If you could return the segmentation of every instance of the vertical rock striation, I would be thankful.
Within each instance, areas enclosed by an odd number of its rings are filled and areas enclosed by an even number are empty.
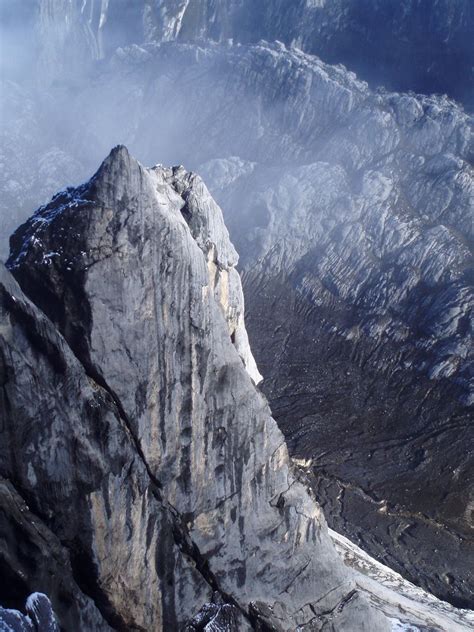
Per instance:
[[[259,378],[245,337],[240,281],[234,267],[237,259],[218,209],[199,178],[180,169],[144,168],[122,147],[116,147],[88,184],[58,194],[15,233],[8,265],[37,308],[27,300],[4,270],[2,325],[2,401],[3,435],[2,473],[71,554],[73,581],[92,599],[106,623],[117,630],[179,629],[214,599],[223,621],[239,617],[238,630],[253,625],[279,629],[389,630],[389,623],[356,591],[353,573],[343,565],[332,546],[322,512],[290,468],[286,444],[254,382]],[[52,601],[59,617],[68,609]],[[234,607],[232,615],[220,602]]]
[[[2,229],[5,234],[26,217],[26,210],[64,184],[83,179],[111,145],[122,139],[144,160],[186,161],[201,174],[226,213],[227,224],[240,255],[247,301],[247,325],[274,416],[286,435],[292,455],[313,459],[316,487],[330,524],[415,582],[458,605],[472,605],[472,463],[470,410],[474,389],[472,366],[472,216],[474,187],[472,118],[446,97],[375,92],[343,67],[330,66],[309,55],[274,43],[251,46],[193,45],[171,42],[121,49],[74,99],[66,98],[59,87],[54,91],[53,124],[40,115],[45,101],[8,87],[8,123],[2,131]],[[63,139],[57,128],[71,130]]]

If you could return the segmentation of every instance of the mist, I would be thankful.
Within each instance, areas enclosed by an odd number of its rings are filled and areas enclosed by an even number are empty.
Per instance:
[[[291,102],[282,81],[275,78],[275,90],[269,85],[261,86],[252,69],[236,69],[239,43],[278,39],[322,55],[330,62],[345,62],[360,72],[360,79],[374,86],[384,80],[390,89],[401,85],[396,73],[403,75],[403,87],[430,89],[428,80],[414,77],[411,84],[406,68],[395,61],[392,71],[384,71],[361,58],[380,59],[368,50],[376,44],[369,36],[355,47],[364,52],[359,59],[354,57],[354,24],[363,23],[381,38],[379,26],[384,23],[380,6],[373,14],[369,1],[351,8],[341,31],[337,31],[331,18],[339,3],[297,1],[289,8],[263,1],[256,10],[254,3],[246,2],[215,8],[201,0],[188,7],[184,1],[171,8],[162,1],[129,3],[118,0],[107,2],[51,2],[31,0],[20,3],[4,0],[0,6],[2,59],[1,64],[2,93],[0,126],[6,172],[3,176],[4,205],[2,209],[1,252],[5,257],[8,234],[33,208],[46,201],[59,188],[82,181],[90,175],[113,145],[124,143],[143,163],[181,163],[194,170],[208,160],[233,156],[267,165],[311,163],[328,139],[345,134],[351,123],[342,110],[322,101],[311,106]],[[437,50],[446,63],[455,63],[459,72],[473,60],[472,42],[465,37],[472,19],[467,6],[463,14],[460,5],[450,12],[452,55],[437,44],[441,28],[436,27],[435,16],[429,21],[433,50]],[[188,47],[184,42],[205,37],[220,43],[220,48]],[[450,72],[430,70],[433,86]],[[388,3],[387,11],[391,20],[397,19],[398,9]],[[276,28],[272,19],[273,12],[286,16]],[[354,121],[364,116],[357,108],[350,109]],[[298,120],[290,110],[303,107]],[[161,43],[167,40],[183,40],[183,44]],[[11,196],[9,191],[20,188],[22,194]],[[422,58],[417,71],[425,76]],[[396,48],[391,43],[386,47],[395,56]],[[467,74],[466,91],[472,81]],[[402,48],[409,55],[410,45]],[[345,161],[341,154],[334,161]],[[350,97],[357,99],[358,89]],[[55,154],[60,161],[49,160]]]
[[[469,330],[472,283],[469,276],[473,239],[474,178],[471,117],[473,77],[472,2],[421,2],[244,0],[240,2],[142,0],[76,1],[57,0],[1,1],[0,256],[7,260],[9,235],[55,192],[88,180],[115,145],[122,144],[145,165],[181,165],[199,174],[222,209],[232,239],[240,255],[250,341],[265,380],[262,386],[294,456],[315,459],[314,482],[331,524],[358,540],[369,552],[444,599],[469,607],[469,556],[460,553],[469,529],[465,487],[473,470],[466,453],[468,406],[474,402]],[[406,514],[412,516],[417,558],[402,537],[393,543],[393,533],[401,533]],[[456,563],[461,579],[453,587],[443,579]],[[366,489],[389,504],[393,512],[381,512]],[[438,524],[448,525],[455,534],[447,545]],[[434,562],[432,549],[444,551]]]

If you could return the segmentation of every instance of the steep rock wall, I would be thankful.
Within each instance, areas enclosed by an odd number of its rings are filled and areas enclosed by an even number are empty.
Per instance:
[[[78,540],[83,549],[80,568],[92,570],[104,616],[115,627],[130,629],[181,625],[192,607],[197,612],[211,597],[211,588],[217,590],[249,620],[289,631],[300,625],[309,629],[386,630],[390,624],[355,590],[354,577],[334,551],[321,510],[291,471],[284,439],[234,345],[236,312],[241,309],[238,276],[230,274],[236,259],[219,211],[198,179],[179,170],[145,169],[122,147],[115,148],[89,183],[59,194],[15,233],[9,266],[25,290],[62,333],[81,365],[57,333],[53,342],[66,347],[67,361],[54,353],[56,375],[36,384],[39,392],[26,388],[21,401],[16,393],[19,365],[10,360],[6,402],[8,444],[31,456],[18,463],[13,449],[2,460],[6,471],[66,542]],[[63,398],[50,407],[45,434],[37,423],[30,441],[22,433],[23,424],[13,423],[16,407],[23,405],[26,424],[32,425],[39,396],[47,397],[52,384],[68,401],[86,397],[88,406],[100,410],[76,422],[69,405],[58,426],[57,406],[64,407]],[[69,389],[69,360],[78,372],[75,389]],[[70,504],[79,507],[84,520],[71,519]],[[60,475],[54,494],[43,494]],[[77,478],[77,467],[84,468],[85,482]],[[43,316],[46,332],[53,328]]]
[[[9,90],[9,110],[14,118],[3,134],[3,218],[11,230],[35,200],[50,194],[63,182],[78,181],[118,138],[128,142],[143,160],[187,161],[199,170],[226,212],[226,220],[241,256],[252,344],[266,379],[263,387],[294,454],[314,459],[315,485],[333,526],[355,539],[383,561],[444,598],[466,605],[472,594],[472,567],[469,554],[472,477],[470,402],[472,395],[472,212],[473,206],[472,119],[448,98],[374,92],[351,73],[279,44],[236,47],[169,43],[121,49],[81,93],[64,103],[63,87],[55,93],[54,126],[45,124],[41,114],[43,105],[21,90]],[[20,214],[11,212],[18,197],[25,204]],[[38,138],[37,129],[43,132],[38,142],[24,143],[22,138]],[[65,140],[56,128],[73,130]]]

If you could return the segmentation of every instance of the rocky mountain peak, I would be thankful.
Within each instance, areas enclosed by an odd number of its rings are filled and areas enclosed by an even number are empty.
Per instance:
[[[63,86],[39,100],[20,90],[7,90],[9,109],[16,113],[4,137],[3,234],[10,234],[38,200],[46,200],[60,185],[84,179],[117,140],[128,143],[149,164],[158,157],[172,164],[184,160],[201,174],[226,215],[227,225],[241,257],[240,265],[246,291],[247,325],[272,409],[295,457],[312,458],[318,492],[332,526],[364,544],[366,550],[442,598],[467,606],[472,602],[472,565],[466,551],[472,482],[472,458],[466,442],[471,441],[468,406],[474,392],[469,322],[472,300],[472,119],[448,97],[375,92],[344,67],[329,65],[300,50],[275,43],[236,46],[166,42],[123,48],[109,61],[105,60],[73,101]],[[226,256],[234,257],[224,237],[221,248],[207,249],[204,205],[194,217],[178,191],[178,216],[204,258],[208,277],[218,273],[215,290],[227,305]],[[56,313],[75,307],[76,316],[63,319],[69,341],[85,363],[88,352],[89,299],[78,300],[82,286],[63,265],[69,279]],[[248,349],[244,329],[228,304],[229,334],[242,357]],[[53,215],[61,205],[87,208],[87,196],[75,188],[75,202],[67,191],[50,208]],[[76,253],[78,245],[71,219],[62,234],[60,248]],[[159,169],[172,196],[181,185],[180,169]],[[392,535],[404,527],[407,512],[417,545]],[[57,131],[55,122],[63,116],[74,133],[65,140]],[[49,292],[43,278],[38,298],[54,305],[56,290]],[[385,514],[372,501],[372,486],[377,489],[376,499],[393,508]],[[43,130],[36,143],[25,142],[27,129]],[[56,259],[54,248],[38,253],[38,259]],[[56,105],[49,125],[40,112]],[[454,583],[444,580],[455,564],[458,572]],[[114,102],[113,112],[96,106]],[[444,551],[433,558],[432,549]]]
[[[104,203],[113,204],[117,199],[121,199],[125,193],[131,190],[139,192],[146,181],[143,177],[144,170],[139,163],[130,156],[127,148],[123,145],[116,145],[105,159],[90,182],[96,193],[97,197]]]
[[[130,247],[138,249],[133,256],[140,258],[149,256],[150,239],[168,221],[178,233],[185,231],[187,241],[191,236],[194,243],[188,246],[194,250],[197,246],[205,256],[206,268],[200,265],[204,290],[215,294],[223,309],[231,337],[255,384],[261,379],[249,348],[243,319],[244,309],[240,281],[235,268],[238,258],[224,223],[221,210],[213,200],[200,178],[181,167],[165,168],[159,165],[147,170],[131,157],[125,146],[118,146],[113,149],[89,182],[77,188],[70,188],[56,195],[51,202],[37,211],[33,218],[18,230],[12,238],[12,254],[8,264],[21,277],[26,255],[32,257],[38,273],[37,300],[45,311],[51,311],[51,305],[55,306],[52,318],[65,327],[65,310],[71,311],[74,303],[75,317],[71,318],[70,327],[79,330],[71,342],[76,350],[81,346],[90,315],[86,314],[88,302],[79,289],[92,267],[115,255],[122,259],[130,254]],[[71,293],[71,302],[67,305],[52,296],[51,279],[43,278],[41,272],[47,266],[56,281],[72,283],[76,291]],[[88,354],[83,350],[79,355]]]
[[[473,0],[1,0],[0,259],[5,260],[7,238],[35,207],[48,201],[13,237],[9,266],[27,294],[0,264],[0,613],[22,627],[38,626],[25,598],[29,593],[46,592],[65,630],[379,627],[354,615],[363,585],[333,559],[315,494],[338,543],[343,534],[393,571],[458,607],[473,608]],[[341,545],[351,565],[375,568],[372,561],[348,541]],[[336,591],[333,602],[316,604],[313,596],[342,582],[348,592]],[[452,622],[421,616],[420,625],[458,632]],[[236,254],[215,198],[241,258],[239,264],[248,307],[245,314]],[[274,417],[298,466],[298,474],[290,466]],[[147,169],[130,156],[124,144],[144,163],[187,164]],[[86,184],[62,189],[85,180],[113,145],[118,145]],[[306,567],[315,540],[323,564]],[[260,378],[273,415],[255,386]],[[454,617],[462,625],[472,618],[469,611]],[[297,541],[295,558],[289,553],[287,538]],[[387,582],[403,591],[401,576]]]
[[[122,147],[116,147],[87,184],[61,192],[15,233],[8,265],[26,293],[48,317],[44,317],[6,277],[2,318],[2,356],[8,383],[2,402],[3,431],[9,436],[2,442],[27,455],[21,462],[6,456],[4,476],[15,482],[15,493],[29,497],[29,506],[73,558],[69,589],[90,596],[107,624],[116,629],[180,629],[186,619],[197,615],[216,590],[242,620],[239,630],[257,621],[284,631],[335,616],[340,630],[349,629],[390,629],[388,622],[357,589],[352,571],[345,567],[334,549],[321,510],[291,469],[285,441],[249,374],[249,349],[242,355],[244,329],[240,279],[231,262],[236,260],[218,208],[199,179],[182,169],[144,168]],[[72,614],[52,597],[63,621]],[[96,620],[98,613],[90,603],[85,617]],[[81,516],[72,517],[67,507],[77,506]],[[228,620],[228,608],[218,606],[219,615]],[[21,362],[16,355],[18,345],[24,350]],[[29,384],[19,397],[20,383]],[[37,410],[45,412],[38,424]]]

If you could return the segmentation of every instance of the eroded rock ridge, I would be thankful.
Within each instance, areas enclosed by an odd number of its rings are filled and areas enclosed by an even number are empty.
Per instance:
[[[353,574],[336,555],[320,508],[292,472],[284,439],[255,385],[255,366],[244,338],[242,293],[234,266],[237,259],[218,209],[200,179],[182,169],[144,168],[121,146],[114,149],[88,184],[59,193],[14,234],[9,266],[28,298],[4,267],[1,271],[2,466],[1,561],[12,592],[30,591],[41,582],[66,630],[76,620],[86,630],[182,629],[204,619],[209,610],[236,629],[282,629],[389,630],[389,623],[356,588]]]

